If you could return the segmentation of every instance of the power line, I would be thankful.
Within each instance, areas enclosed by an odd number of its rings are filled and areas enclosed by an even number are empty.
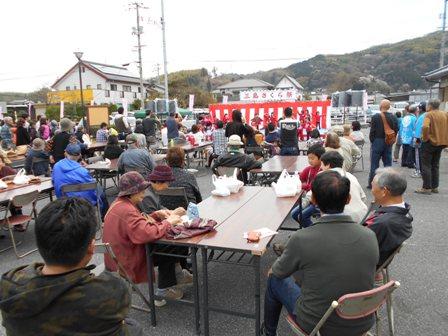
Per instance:
[[[214,63],[228,63],[247,62],[259,62],[280,61],[288,61],[292,60],[301,61],[308,59],[306,58],[298,58],[293,57],[289,58],[276,58],[256,59],[232,59],[212,60],[202,60],[199,62]]]

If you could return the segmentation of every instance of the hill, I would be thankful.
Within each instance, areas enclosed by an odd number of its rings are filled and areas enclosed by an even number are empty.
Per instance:
[[[287,74],[297,79],[307,90],[326,89],[331,92],[339,90],[354,89],[366,89],[370,91],[379,91],[385,93],[392,91],[406,91],[425,87],[429,85],[420,77],[425,73],[438,67],[441,32],[435,32],[424,36],[395,43],[376,46],[357,52],[340,55],[318,55],[305,61],[293,64],[285,68],[280,68],[237,77],[240,78],[245,77],[258,78],[274,84],[278,82],[283,74]],[[213,86],[219,86],[223,79],[219,77],[212,80]],[[228,75],[223,76],[227,79]]]

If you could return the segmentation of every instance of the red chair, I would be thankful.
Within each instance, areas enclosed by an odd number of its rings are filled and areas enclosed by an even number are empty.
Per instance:
[[[293,316],[289,315],[286,320],[295,334],[301,336],[321,336],[319,331],[334,310],[338,316],[344,319],[357,319],[368,316],[375,313],[376,321],[376,335],[379,336],[380,322],[378,318],[377,311],[391,295],[393,291],[399,287],[400,283],[395,281],[391,281],[386,284],[368,291],[344,295],[337,301],[333,301],[328,309],[310,334],[307,334],[296,322]],[[371,333],[366,333],[361,336],[370,334]]]

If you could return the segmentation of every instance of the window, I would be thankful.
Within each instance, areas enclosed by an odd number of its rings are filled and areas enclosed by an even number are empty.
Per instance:
[[[138,87],[138,93],[141,93],[141,87]]]
[[[86,89],[91,89],[91,85],[86,85]]]
[[[66,91],[70,91],[70,86],[66,86]]]
[[[100,90],[102,89],[102,85],[101,84],[97,84],[97,89]]]
[[[120,93],[120,97],[123,98],[124,98],[124,91],[121,91]]]
[[[137,93],[135,91],[134,93],[134,99],[138,98],[137,97]]]
[[[75,84],[74,89],[75,90],[77,90],[77,86]]]
[[[118,89],[117,84],[110,84],[110,90],[113,91],[117,91]]]
[[[82,67],[82,72],[85,73],[85,67]]]
[[[105,97],[110,97],[110,91],[109,90],[105,90]]]
[[[131,91],[131,86],[127,85],[123,85],[123,91],[126,92],[131,92],[132,90]]]

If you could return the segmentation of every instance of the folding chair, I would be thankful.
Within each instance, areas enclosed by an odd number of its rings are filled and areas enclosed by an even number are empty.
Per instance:
[[[28,228],[30,221],[37,218],[36,204],[39,194],[40,193],[36,190],[25,194],[19,195],[14,197],[9,201],[5,211],[5,217],[0,221],[0,225],[7,227],[9,232],[12,243],[13,245],[0,251],[3,252],[12,248],[13,248],[16,255],[18,259],[22,258],[38,250],[36,249],[31,250],[23,254],[18,254],[17,246],[21,244],[21,241],[15,241],[14,233],[13,233],[15,225],[21,225],[25,224],[25,230]],[[23,207],[30,204],[32,205],[31,215],[12,215],[8,217],[8,211],[10,211],[12,207]]]
[[[113,251],[109,243],[95,243],[95,253],[99,254],[108,255],[114,261],[117,266],[118,274],[125,279],[126,283],[127,281],[131,287],[138,295],[143,301],[148,308],[141,307],[133,305],[131,307],[137,310],[147,312],[151,312],[150,308],[151,306],[148,300],[141,291],[135,283],[133,283],[123,266],[121,265]]]
[[[161,204],[170,210],[174,210],[179,207],[186,209],[189,202],[186,193],[185,188],[181,187],[171,187],[164,190],[156,192],[160,196]]]
[[[333,301],[328,309],[309,335],[295,322],[294,316],[288,315],[287,321],[295,335],[304,336],[320,336],[320,330],[334,310],[339,317],[347,320],[356,319],[369,316],[375,312],[376,324],[376,336],[379,336],[380,325],[380,321],[377,314],[378,310],[391,295],[393,291],[399,287],[400,283],[396,281],[391,281],[381,286],[368,291],[344,295],[337,301]],[[363,336],[370,334],[368,333],[364,333]]]
[[[357,140],[359,141],[355,141],[356,146],[357,145],[361,152],[360,157],[357,158],[356,162],[355,162],[353,167],[355,167],[356,163],[360,160],[361,160],[362,168],[363,171],[364,169],[363,149],[365,142],[365,140]]]
[[[402,243],[386,260],[377,270],[377,275],[381,274],[383,278],[383,284],[390,282],[389,267],[394,258],[401,250],[406,243]],[[386,302],[387,313],[388,319],[389,331],[390,335],[395,336],[394,321],[394,317],[392,297],[388,295]]]
[[[96,238],[97,240],[102,238],[102,221],[99,198],[97,188],[97,182],[91,182],[89,183],[75,184],[71,184],[63,185],[61,188],[61,192],[63,196],[67,196],[68,193],[74,192],[95,191],[97,216],[100,234],[100,237]]]

